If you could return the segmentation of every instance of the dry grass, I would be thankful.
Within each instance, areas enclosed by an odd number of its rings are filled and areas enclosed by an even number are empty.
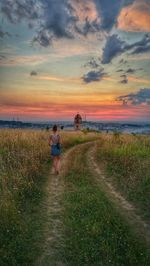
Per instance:
[[[103,163],[108,177],[112,180],[114,184],[129,200],[133,201],[136,206],[140,208],[145,218],[149,218],[150,216],[149,202],[150,202],[149,192],[150,184],[150,136],[145,136],[139,135],[135,136],[124,134],[120,135],[110,134],[106,135],[102,134],[99,148],[98,153],[98,159],[100,163]]]
[[[40,209],[40,204],[45,194],[45,190],[47,175],[51,162],[49,152],[48,139],[50,132],[38,130],[5,129],[0,131],[0,238],[2,242],[0,252],[0,265],[32,265],[34,260],[40,251],[40,247],[36,247],[41,240],[41,227],[44,226],[44,215],[43,210]],[[91,133],[87,135],[81,132],[61,132],[61,136],[63,145],[63,151],[73,145],[97,138],[95,134]]]
[[[139,266],[143,265],[148,266],[150,261],[150,256],[149,251],[140,239],[136,236],[135,231],[131,228],[122,215],[119,210],[105,191],[104,191],[103,186],[99,186],[95,180],[95,176],[93,175],[93,171],[89,171],[90,166],[90,161],[87,161],[88,150],[94,145],[92,144],[78,146],[72,156],[71,155],[69,170],[64,179],[65,183],[64,204],[65,210],[64,215],[65,235],[64,252],[61,254],[65,265],[72,266],[80,266],[84,265],[89,266],[109,266],[107,265],[117,266],[134,265]]]
[[[16,198],[22,196],[27,191],[29,192],[34,186],[39,175],[39,172],[43,170],[44,163],[46,163],[48,159],[49,152],[45,134],[44,132],[33,131],[11,130],[1,130],[0,135],[0,182],[2,191],[1,192],[1,200],[2,207],[6,210],[10,205],[14,210],[16,207]]]
[[[41,174],[45,165],[49,158],[49,152],[48,139],[49,133],[45,131],[19,130],[0,130],[0,175],[1,197],[1,207],[6,210],[10,205],[14,210],[16,202],[15,200],[17,196],[25,193],[25,191],[29,192],[33,187],[35,185],[38,178]],[[61,135],[64,150],[65,149],[79,143],[85,142],[94,138],[95,134],[91,133],[85,136],[82,132],[62,132]]]
[[[42,229],[45,223],[46,213],[41,203],[45,200],[45,190],[47,182],[47,176],[50,166],[48,139],[50,132],[44,131],[7,129],[5,130],[0,130],[0,213],[0,239],[2,242],[0,252],[0,265],[23,266],[29,265],[32,266],[41,251],[41,244],[43,240]],[[139,259],[143,264],[142,253],[143,248],[134,244],[133,236],[128,233],[128,226],[124,226],[120,217],[115,212],[113,215],[114,210],[101,191],[92,182],[93,179],[87,170],[86,162],[84,161],[86,149],[76,154],[78,156],[72,158],[75,164],[71,170],[65,178],[66,182],[71,186],[75,188],[74,194],[69,190],[64,199],[64,205],[66,208],[66,215],[65,219],[69,219],[66,223],[67,230],[72,229],[73,238],[76,227],[79,234],[77,238],[77,242],[70,244],[70,234],[68,240],[69,246],[65,253],[74,257],[76,264],[76,251],[75,247],[81,246],[79,260],[83,260],[86,265],[91,265],[91,258],[89,250],[93,247],[94,257],[99,261],[100,254],[99,249],[99,242],[101,245],[104,262],[107,257],[104,250],[108,251],[109,257],[118,263],[111,265],[125,265],[120,263],[120,257],[117,259],[115,251],[111,251],[115,240],[107,235],[108,227],[106,223],[107,219],[110,224],[110,232],[114,232],[115,225],[116,233],[115,242],[120,241],[122,235],[126,242],[120,242],[121,248],[116,245],[119,250],[117,254],[124,256],[124,249],[133,265]],[[89,141],[100,139],[99,159],[104,162],[107,172],[112,178],[118,187],[144,209],[148,209],[149,164],[150,146],[149,137],[122,135],[116,135],[81,132],[61,132],[61,137],[63,145],[63,151],[72,146]],[[87,220],[83,217],[83,225],[80,223],[83,212],[87,213]],[[96,230],[93,227],[95,216],[96,214]],[[103,224],[97,227],[99,221]],[[85,233],[85,226],[87,226],[87,230]],[[113,216],[113,226],[111,226]],[[90,260],[87,264],[87,258]],[[79,204],[79,208],[75,207]],[[104,216],[104,219],[99,219]]]

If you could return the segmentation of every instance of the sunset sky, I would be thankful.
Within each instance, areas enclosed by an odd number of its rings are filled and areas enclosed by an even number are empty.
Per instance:
[[[19,0],[0,0],[0,98],[0,119],[18,119],[27,121],[42,120],[70,120],[78,111],[89,120],[114,121],[137,121],[148,122],[150,117],[150,0]]]

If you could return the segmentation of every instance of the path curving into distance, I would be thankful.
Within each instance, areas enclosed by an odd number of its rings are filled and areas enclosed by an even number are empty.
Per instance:
[[[65,243],[64,241],[65,237],[64,233],[63,216],[64,210],[63,201],[63,197],[65,190],[64,178],[71,169],[72,165],[72,161],[74,163],[79,153],[82,158],[85,158],[88,170],[91,174],[97,185],[101,187],[108,197],[114,202],[115,206],[121,214],[123,216],[124,216],[128,223],[137,235],[138,234],[144,238],[146,242],[150,243],[150,233],[149,226],[142,219],[137,213],[135,207],[124,198],[119,192],[115,190],[112,184],[107,181],[98,164],[96,161],[96,153],[97,141],[90,141],[90,142],[79,144],[70,149],[66,151],[62,158],[62,163],[61,174],[57,176],[51,172],[49,176],[46,190],[47,192],[47,200],[43,202],[43,206],[47,211],[47,219],[45,223],[44,233],[45,239],[41,254],[35,263],[36,266],[65,266],[61,258],[61,251],[64,247]],[[85,146],[86,148],[86,154],[85,151]]]
[[[47,197],[47,201],[43,202],[43,206],[47,211],[47,218],[44,230],[45,242],[42,248],[42,253],[36,261],[35,266],[64,266],[61,260],[60,251],[63,247],[64,243],[64,237],[62,217],[63,215],[63,204],[62,199],[63,201],[64,185],[64,176],[69,170],[70,161],[73,159],[76,150],[80,150],[86,145],[94,142],[90,142],[88,143],[79,144],[73,147],[66,151],[62,158],[61,167],[61,171],[60,175],[54,175],[51,169],[48,180],[46,189]]]
[[[120,194],[120,192],[115,189],[111,182],[108,181],[105,176],[96,160],[97,143],[95,141],[95,145],[88,150],[87,156],[87,160],[89,168],[89,169],[95,178],[95,180],[100,187],[107,193],[108,197],[112,200],[119,211],[125,218],[129,224],[133,227],[137,234],[143,237],[148,244],[150,244],[150,228],[149,224],[140,217],[139,212],[132,203],[129,202],[124,196]]]

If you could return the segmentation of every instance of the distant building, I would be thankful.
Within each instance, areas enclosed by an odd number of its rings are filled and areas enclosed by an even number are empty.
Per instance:
[[[74,118],[74,126],[75,130],[80,130],[81,129],[82,119],[81,115],[78,113],[77,113]]]

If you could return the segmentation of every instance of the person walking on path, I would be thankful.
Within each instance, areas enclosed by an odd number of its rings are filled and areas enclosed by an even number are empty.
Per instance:
[[[55,174],[59,174],[60,170],[60,166],[61,154],[61,149],[60,136],[57,130],[57,125],[54,125],[52,131],[52,133],[49,138],[49,146],[51,146],[51,155],[53,159],[53,167]]]

